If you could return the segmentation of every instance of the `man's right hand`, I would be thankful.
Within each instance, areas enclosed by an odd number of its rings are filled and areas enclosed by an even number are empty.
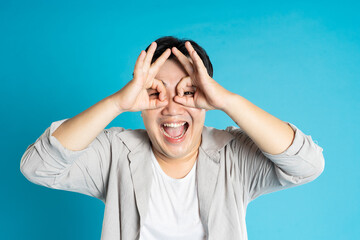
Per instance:
[[[166,49],[160,57],[152,64],[151,63],[152,58],[157,46],[156,42],[153,42],[147,52],[143,51],[142,50],[136,62],[134,70],[133,79],[126,84],[122,89],[111,96],[120,113],[128,111],[133,112],[162,107],[167,105],[166,92],[165,87],[161,81],[154,78],[171,53],[171,49]]]

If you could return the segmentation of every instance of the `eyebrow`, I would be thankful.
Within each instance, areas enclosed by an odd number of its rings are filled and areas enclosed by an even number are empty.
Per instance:
[[[162,80],[157,78],[158,80],[162,81],[162,82],[166,88],[168,85],[168,84]]]
[[[157,78],[155,79],[157,79],[161,81],[162,81],[162,82],[166,88],[168,85],[168,84],[161,79]],[[195,86],[191,86],[191,87],[196,89],[196,87]],[[186,87],[188,87],[187,85]]]

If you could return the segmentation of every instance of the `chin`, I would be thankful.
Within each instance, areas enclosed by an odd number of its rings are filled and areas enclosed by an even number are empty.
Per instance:
[[[192,122],[184,121],[171,121],[167,120],[162,122],[156,127],[151,127],[152,131],[149,131],[148,134],[153,145],[153,149],[162,155],[167,158],[174,159],[182,158],[197,151],[196,146],[199,146],[199,142],[201,141],[201,131],[197,133],[194,140],[194,134],[193,130]]]
[[[185,149],[170,149],[163,153],[163,154],[169,158],[171,158],[176,159],[181,158],[187,155],[190,151],[186,151]]]

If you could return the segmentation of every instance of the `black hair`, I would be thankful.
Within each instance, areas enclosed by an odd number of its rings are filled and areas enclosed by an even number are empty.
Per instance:
[[[213,69],[212,64],[205,50],[194,41],[190,39],[180,39],[176,37],[172,36],[165,36],[155,40],[156,44],[157,42],[157,47],[155,52],[154,53],[151,63],[155,62],[168,47],[171,51],[172,47],[175,47],[180,51],[187,57],[190,57],[189,53],[186,48],[185,45],[185,41],[189,41],[202,60],[205,66],[210,77],[213,77]],[[177,61],[177,58],[172,52],[168,59],[176,59]],[[151,44],[145,49],[146,53]]]

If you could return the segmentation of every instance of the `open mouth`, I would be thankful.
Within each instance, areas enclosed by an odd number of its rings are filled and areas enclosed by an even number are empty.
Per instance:
[[[177,123],[165,123],[161,124],[161,130],[165,136],[171,139],[181,139],[185,134],[189,126],[190,125],[186,122],[179,122]]]

